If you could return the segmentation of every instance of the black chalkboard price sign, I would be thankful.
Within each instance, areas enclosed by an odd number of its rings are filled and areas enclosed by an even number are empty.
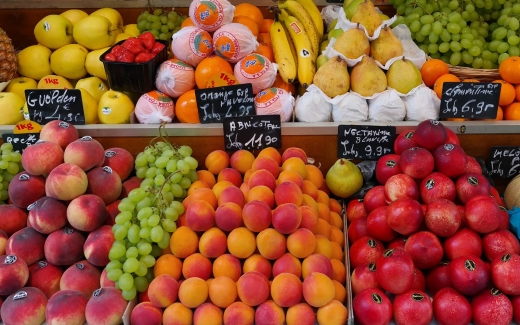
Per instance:
[[[11,143],[13,146],[13,151],[18,151],[16,152],[22,153],[27,147],[36,143],[39,139],[40,133],[23,133],[19,134],[7,133],[2,134],[2,136],[4,143]]]
[[[338,158],[361,159],[374,160],[384,155],[394,152],[393,147],[396,136],[396,128],[389,126],[355,125],[338,125]]]
[[[256,115],[254,103],[254,96],[251,84],[242,84],[238,85],[201,89],[196,89],[195,94],[200,120],[202,124],[213,123],[222,123],[224,118]]]
[[[225,149],[233,151],[242,149],[249,150],[264,149],[262,148],[270,147],[281,148],[281,120],[279,115],[259,115],[257,116],[234,117],[224,118],[223,124],[225,140]]]
[[[25,91],[30,120],[31,120],[43,125],[54,120],[59,120],[67,122],[74,125],[85,125],[85,119],[80,89],[29,89]]]
[[[495,119],[497,114],[501,87],[501,83],[495,83],[449,82],[445,82],[443,85],[440,109],[440,118],[461,118],[484,119]]]
[[[520,147],[508,146],[497,146],[495,147],[491,147],[490,152],[489,160],[487,164],[488,172],[491,177],[504,178],[511,178],[519,174],[520,174]]]

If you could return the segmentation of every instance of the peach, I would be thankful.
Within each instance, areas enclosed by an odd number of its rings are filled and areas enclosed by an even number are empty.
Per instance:
[[[265,203],[271,208],[273,208],[275,203],[274,196],[274,194],[272,190],[266,186],[261,185],[250,189],[247,196],[247,202],[251,202],[252,201],[257,200],[261,201]]]
[[[4,231],[8,237],[9,236],[18,231],[26,227],[27,223],[27,213],[23,210],[19,208],[12,204],[5,204],[0,206],[0,230]]]
[[[242,177],[241,173],[237,170],[233,168],[224,168],[224,169],[220,171],[217,177],[217,182],[224,181],[228,181],[230,182],[237,187],[239,187],[242,183]]]
[[[336,300],[333,300],[328,303],[318,308],[317,315],[317,319],[319,324],[328,325],[341,325],[346,324],[348,317],[348,312],[346,307],[340,302]]]
[[[219,198],[222,192],[225,188],[235,186],[231,182],[227,181],[219,181],[221,182],[217,182],[211,189],[215,196],[216,200]],[[217,203],[219,202],[215,202]]]
[[[346,269],[344,263],[336,259],[330,259],[333,268],[333,272],[332,279],[335,280],[344,285],[346,282]]]
[[[304,163],[307,163],[307,156],[304,150],[300,148],[294,147],[290,147],[286,149],[285,149],[281,157],[281,160],[282,164],[288,159],[292,157],[297,157],[301,159]]]
[[[39,289],[32,287],[27,287],[22,290],[14,293],[7,297],[2,305],[0,313],[2,321],[6,324],[31,324],[42,324],[45,320],[46,309],[48,300],[44,293]]]
[[[134,176],[129,178],[122,182],[122,188],[121,193],[119,199],[125,198],[132,189],[139,188],[142,181],[143,180],[137,177],[138,176]]]
[[[86,260],[82,260],[66,269],[62,276],[60,280],[60,290],[76,290],[82,292],[86,297],[90,297],[99,286],[99,280],[101,276],[101,272],[95,266],[91,264]]]
[[[242,302],[251,307],[257,306],[266,301],[269,295],[269,282],[267,278],[262,274],[255,271],[245,273],[241,276],[237,282],[237,290],[238,296]]]
[[[158,257],[153,268],[153,273],[155,277],[156,277],[162,274],[166,274],[171,276],[177,281],[181,278],[182,272],[182,262],[179,258],[174,255],[170,253],[164,253]]]
[[[225,308],[234,303],[237,297],[237,290],[235,281],[230,278],[226,276],[215,277],[210,283],[209,286],[209,297],[212,303],[221,308]]]
[[[306,194],[302,194],[302,202],[300,206],[307,206],[311,208],[315,211],[318,211],[318,207],[317,203],[310,195]]]
[[[207,202],[202,200],[194,200],[189,206],[186,211],[186,221],[189,227],[194,231],[205,231],[209,229],[214,226],[215,220],[215,211],[213,207]]]
[[[66,205],[62,202],[48,196],[44,196],[32,204],[27,207],[28,213],[28,219],[34,229],[43,234],[49,234],[65,226],[67,222],[67,217],[66,213],[67,209]]]
[[[257,157],[253,163],[251,169],[253,173],[256,171],[264,169],[271,173],[274,178],[277,178],[280,172],[280,170],[279,163],[274,159],[270,157],[266,156],[257,156]]]
[[[85,194],[77,197],[70,202],[67,208],[67,219],[71,226],[81,231],[93,231],[101,226],[104,222],[106,218],[106,206],[102,199],[98,196],[93,194]]]
[[[298,185],[292,182],[281,182],[276,188],[274,192],[275,200],[276,204],[279,206],[287,203],[291,203],[299,207],[303,203],[302,191]]]
[[[47,196],[50,196],[58,200],[69,201],[85,193],[88,185],[88,179],[85,172],[79,167],[73,164],[63,163],[54,168],[47,177],[45,187]]]
[[[226,252],[227,248],[227,240],[226,236],[223,231],[218,228],[214,227],[205,231],[200,238],[199,243],[199,250],[202,255],[208,258],[215,258],[222,255]]]
[[[81,138],[70,143],[64,150],[63,159],[65,163],[74,164],[76,165],[85,171],[87,171],[95,167],[102,166],[105,160],[104,149],[100,143],[96,140],[89,136],[85,136]]]
[[[230,278],[235,282],[239,279],[242,274],[242,268],[240,262],[238,258],[230,254],[223,254],[214,260],[212,269],[213,271],[213,276],[216,278],[222,276],[226,276]]]
[[[228,167],[229,166],[230,158],[228,154],[224,151],[222,150],[214,150],[206,156],[205,163],[206,169],[214,175],[218,175],[223,169]]]
[[[253,171],[249,178],[248,179],[248,183],[249,189],[252,189],[257,186],[264,186],[268,187],[271,191],[274,191],[276,187],[276,180],[274,176],[268,170],[264,169],[258,169],[260,170]]]
[[[108,165],[104,167],[97,167],[92,169],[87,173],[88,185],[86,193],[93,194],[99,196],[104,202],[107,205],[113,202],[118,199],[121,193],[122,187],[122,183],[120,178],[118,174],[114,172]]]
[[[107,275],[107,271],[105,267],[101,273],[100,282],[100,287],[106,287],[108,286],[115,287],[115,282],[109,279],[108,279]]]
[[[283,309],[272,300],[267,300],[256,308],[255,315],[255,325],[283,325],[285,321],[285,315]]]
[[[30,227],[26,227],[16,232],[10,236],[7,242],[6,251],[7,255],[14,255],[24,260],[28,266],[44,258],[44,252],[43,248],[46,239],[44,235]]]
[[[313,308],[306,303],[299,303],[287,309],[286,316],[286,325],[314,325],[316,321],[316,317]]]
[[[302,265],[302,273],[303,279],[307,278],[310,274],[318,272],[324,274],[330,278],[332,278],[333,272],[333,268],[332,264],[328,258],[321,254],[312,254],[303,260]]]
[[[224,231],[231,231],[236,228],[244,226],[242,218],[243,211],[241,207],[237,204],[232,202],[227,202],[220,205],[215,212],[215,222],[218,227]]]
[[[238,258],[246,258],[252,255],[256,248],[256,242],[255,235],[248,229],[244,227],[240,227],[232,230],[228,235],[227,241],[228,251],[233,255]]]
[[[329,240],[329,239],[324,236],[320,235],[315,235],[316,245],[315,249],[313,253],[316,254],[321,254],[330,259],[332,257],[333,249],[332,251],[332,246]]]
[[[185,306],[181,302],[177,302],[172,304],[165,309],[163,313],[163,325],[191,325],[193,322],[193,313],[191,309]]]
[[[206,257],[199,253],[196,253],[191,255],[184,259],[182,267],[182,273],[185,279],[193,277],[197,277],[206,280],[211,276],[212,268],[212,264],[210,260]]]
[[[46,311],[46,321],[48,325],[83,325],[85,322],[85,311],[88,300],[81,292],[74,290],[64,290],[58,292],[48,299]]]
[[[260,157],[265,156],[270,157],[276,161],[278,165],[280,165],[282,161],[282,156],[278,150],[276,148],[272,147],[268,147],[263,149],[262,149],[257,156],[258,157]]]
[[[41,176],[32,175],[26,172],[21,172],[14,176],[9,184],[8,189],[9,196],[13,204],[23,209],[27,208],[31,204],[37,200],[45,196],[45,178]]]
[[[7,242],[8,238],[7,234],[2,230],[0,228],[0,256],[3,255],[5,255]]]
[[[244,193],[238,187],[234,186],[230,186],[223,189],[218,199],[218,204],[219,206],[227,202],[232,202],[242,207],[245,205],[246,201]]]
[[[277,185],[281,184],[283,182],[292,182],[296,184],[301,190],[303,186],[303,179],[299,174],[294,171],[288,170],[284,170],[286,171],[281,171],[277,179]]]
[[[299,228],[294,232],[287,237],[287,248],[290,253],[294,256],[298,258],[305,258],[314,252],[316,245],[316,241],[315,236],[310,230],[303,228]]]
[[[254,155],[250,152],[246,150],[238,150],[233,153],[230,158],[230,166],[238,171],[242,174],[246,174],[247,170],[251,169],[253,163],[255,159]]]
[[[340,247],[344,247],[345,245],[345,236],[342,230],[341,231],[338,227],[332,226],[331,225],[331,230],[330,239],[331,243],[334,242],[336,242]]]
[[[302,271],[302,266],[300,260],[288,252],[281,257],[276,260],[273,265],[272,272],[273,270],[273,277],[275,277],[282,273],[289,273],[293,274],[299,278],[301,277]]]
[[[83,248],[85,241],[85,239],[81,233],[72,228],[66,227],[65,228],[57,230],[48,235],[44,244],[44,251],[46,260],[51,264],[58,265],[69,266],[83,258]]]
[[[314,232],[315,234],[318,229],[319,219],[317,211],[307,206],[300,206],[299,209],[302,216],[301,222],[300,223],[299,228],[304,228],[310,230],[313,234]]]
[[[329,206],[323,203],[317,203],[318,208],[317,213],[318,211],[318,217],[328,222],[330,222],[331,216],[331,212]]]
[[[335,288],[335,293],[334,300],[336,300],[342,303],[344,303],[346,299],[347,294],[345,286],[343,285],[339,282],[335,280],[333,280],[333,281]]]
[[[271,295],[275,303],[281,307],[289,307],[293,306],[297,304],[301,301],[302,297],[302,283],[299,278],[295,275],[290,273],[282,273],[273,278],[271,286]]]
[[[43,126],[40,132],[40,139],[46,141],[54,142],[58,144],[62,149],[66,149],[67,145],[79,138],[79,134],[77,128],[73,125],[63,121],[57,120],[53,120]]]
[[[199,243],[199,239],[197,235],[193,230],[186,226],[183,226],[176,229],[172,234],[170,240],[170,246],[172,254],[179,258],[185,258],[193,254],[197,251]]]
[[[161,308],[155,307],[153,303],[149,302],[141,302],[134,307],[130,315],[130,323],[133,324],[159,325],[163,324],[162,323],[163,313]]]
[[[54,142],[50,142],[39,140],[34,144],[26,148],[22,157],[21,164],[26,172],[32,175],[48,175],[54,168],[63,163],[64,159],[64,151],[60,146],[60,145]]]
[[[11,294],[24,287],[28,280],[29,276],[29,271],[28,267],[26,263],[23,259],[13,255],[2,255],[0,258],[0,296],[6,296]]]
[[[85,316],[87,324],[121,324],[123,316],[127,307],[127,301],[122,297],[122,292],[114,287],[104,287],[95,291],[88,301],[85,310]]]
[[[180,284],[178,295],[179,301],[185,306],[189,308],[195,308],[199,306],[205,302],[208,297],[208,286],[205,280],[197,277],[193,277],[185,280]]]
[[[103,267],[107,265],[110,261],[108,256],[111,248],[115,240],[114,236],[112,232],[112,226],[104,225],[93,231],[89,234],[87,238],[83,247],[84,254],[87,260],[92,264],[96,266]]]
[[[253,325],[254,323],[255,312],[253,308],[247,305],[242,302],[238,301],[233,303],[226,308],[224,312],[223,317],[224,324],[229,325]]]
[[[318,221],[318,225],[317,229],[315,233],[317,235],[322,235],[326,237],[327,238],[329,238],[331,233],[331,227],[329,223],[323,219],[319,217]]]
[[[314,307],[321,307],[327,304],[333,300],[335,293],[335,289],[334,285],[332,281],[329,277],[322,273],[314,272],[304,279],[303,284],[303,295],[306,302],[310,305]]]
[[[272,260],[278,259],[280,257],[286,252],[287,245],[285,236],[276,230],[272,228],[268,228],[258,233],[256,238],[256,242],[258,250],[261,255],[267,259]]]
[[[171,276],[166,274],[162,274],[154,278],[150,283],[148,289],[148,297],[153,305],[160,308],[165,308],[172,304],[177,300],[178,296],[179,285],[177,281]]]
[[[269,279],[271,278],[272,272],[272,267],[270,261],[266,259],[266,258],[259,254],[253,254],[244,261],[243,266],[243,271],[244,273],[249,272],[256,271],[261,273],[267,277]]]
[[[254,232],[260,232],[269,227],[271,223],[272,217],[272,213],[270,207],[264,202],[258,200],[254,200],[249,202],[245,204],[242,210],[242,214],[243,222],[248,229]]]
[[[109,148],[104,151],[105,160],[102,166],[108,166],[119,176],[121,181],[125,181],[130,175],[134,169],[134,158],[130,152],[126,149],[120,148],[114,147],[116,148]]]
[[[295,231],[299,226],[301,222],[302,216],[301,212],[295,204],[289,203],[285,203],[276,207],[272,215],[272,223],[274,228],[279,232],[283,234],[289,234]]]
[[[207,302],[197,307],[193,315],[193,325],[223,325],[223,314],[222,309],[218,307],[211,303]]]

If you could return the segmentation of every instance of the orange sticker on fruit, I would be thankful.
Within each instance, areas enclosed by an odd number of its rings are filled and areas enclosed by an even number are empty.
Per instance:
[[[262,55],[256,54],[250,54],[242,59],[240,63],[240,71],[243,76],[249,79],[254,79],[258,78],[264,74],[269,68],[270,62],[266,60]]]
[[[218,73],[209,78],[206,86],[208,87],[206,88],[212,88],[226,86],[230,86],[239,84],[238,80],[236,79],[234,75],[226,72],[221,72],[223,73]]]
[[[25,120],[18,122],[15,126],[13,132],[13,134],[37,133],[41,131],[42,127],[41,125],[36,122],[29,120]]]
[[[257,95],[255,99],[255,106],[258,108],[268,108],[279,100],[280,96],[279,95],[284,91],[281,89],[273,87],[260,91]]]
[[[198,26],[204,28],[205,30],[212,31],[216,30],[220,26],[221,26],[224,19],[224,10],[223,6],[220,1],[216,0],[205,0],[201,1],[193,1],[192,5],[190,5],[190,17],[194,22]]]
[[[192,52],[196,55],[200,57],[207,57],[212,53],[213,49],[213,44],[211,36],[207,31],[200,29],[196,29],[190,34],[189,41],[190,48]]]
[[[240,45],[238,39],[232,34],[226,31],[221,31],[214,34],[213,38],[215,51],[221,57],[227,60],[233,61],[237,59],[240,52]]]

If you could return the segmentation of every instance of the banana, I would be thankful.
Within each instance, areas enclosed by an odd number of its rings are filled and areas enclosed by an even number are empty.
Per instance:
[[[289,32],[290,36],[293,40],[297,55],[297,77],[300,84],[306,88],[312,83],[316,68],[315,59],[315,55],[312,50],[311,42],[301,23],[294,17],[288,14],[284,9],[280,9],[280,13],[278,17],[284,24]]]
[[[316,28],[318,35],[320,39],[323,37],[324,31],[324,26],[320,11],[316,5],[313,0],[287,0],[287,2],[290,1],[295,1],[297,2],[308,12],[312,19]]]
[[[295,46],[293,40],[290,36],[290,34],[285,25],[283,24],[281,24],[284,30],[288,40],[292,55],[293,55],[294,60],[296,63],[296,65],[298,60],[297,58],[298,56],[296,52]]]
[[[295,1],[285,1],[287,2],[278,4],[279,9],[285,9],[288,13],[288,14],[293,16],[300,21],[309,37],[310,38],[313,52],[317,55],[319,54],[319,46],[321,38],[318,33],[312,18],[305,8],[299,3]]]
[[[270,35],[272,44],[273,52],[275,60],[278,65],[278,70],[283,80],[287,83],[292,83],[296,79],[297,73],[297,69],[296,60],[293,54],[290,43],[290,37],[286,33],[284,28],[280,21],[275,20],[270,28]]]

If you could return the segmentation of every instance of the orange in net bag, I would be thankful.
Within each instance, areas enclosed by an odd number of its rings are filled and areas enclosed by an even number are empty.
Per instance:
[[[267,58],[257,53],[253,53],[246,56],[237,62],[234,68],[234,74],[240,84],[251,83],[254,94],[258,94],[261,90],[271,87],[276,78],[277,69],[276,65]]]
[[[233,19],[235,7],[227,0],[193,0],[189,7],[189,16],[196,26],[210,32],[216,31],[221,26],[231,22]]]
[[[171,50],[175,57],[185,62],[193,67],[197,66],[203,59],[209,56],[213,53],[213,41],[211,35],[206,31],[194,26],[187,26],[172,35],[172,39]]]
[[[153,90],[141,96],[135,106],[135,115],[140,124],[159,124],[163,122],[171,123],[175,115],[174,110],[174,103],[167,95],[157,90]]]
[[[294,104],[294,97],[288,92],[280,88],[273,87],[262,90],[255,97],[254,101],[257,115],[280,115],[281,122],[287,122],[291,120],[293,112]]]
[[[173,98],[178,98],[179,96],[195,87],[195,71],[189,64],[177,59],[171,59],[162,63],[157,70],[155,84],[157,89],[162,92]]]
[[[213,35],[213,42],[215,53],[221,57],[232,63],[235,63],[245,56],[252,53],[258,47],[258,42],[250,30],[244,25],[237,23],[229,23],[219,28]]]

